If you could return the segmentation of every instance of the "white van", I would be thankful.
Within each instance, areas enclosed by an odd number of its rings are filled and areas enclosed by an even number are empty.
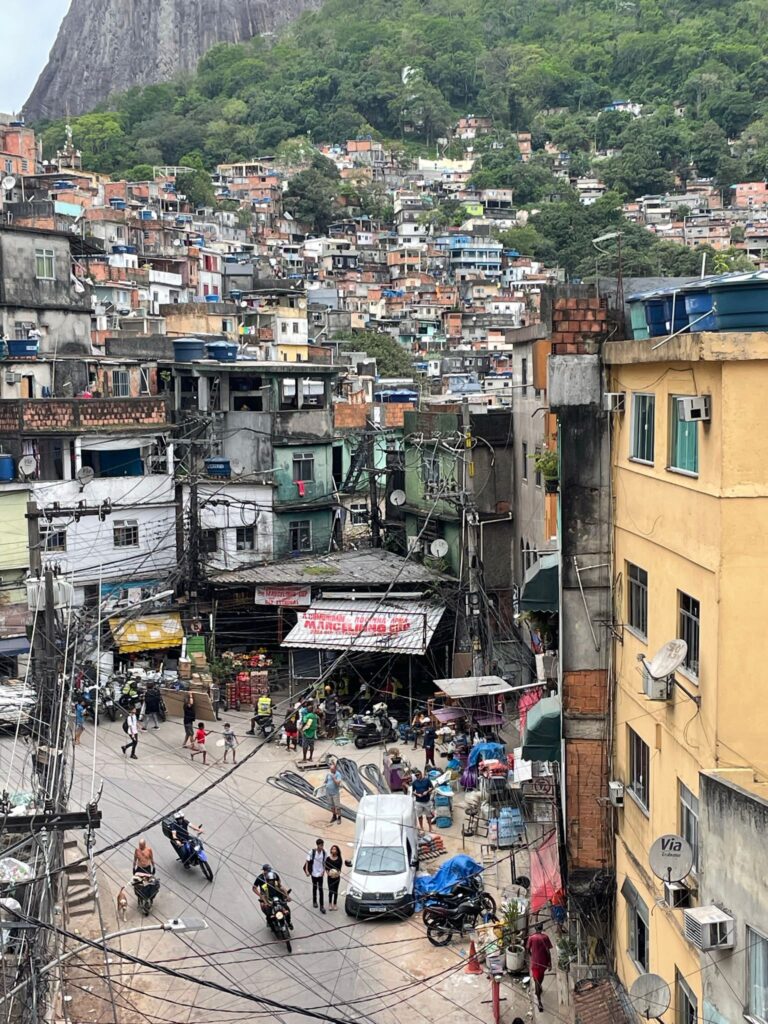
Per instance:
[[[352,916],[377,915],[405,915],[413,913],[413,886],[418,864],[418,834],[415,807],[410,795],[366,795],[360,801],[356,817],[355,849],[352,861],[347,861],[347,866],[352,868],[345,904],[346,913]]]

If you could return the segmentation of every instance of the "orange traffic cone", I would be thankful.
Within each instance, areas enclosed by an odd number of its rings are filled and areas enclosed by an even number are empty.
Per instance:
[[[469,959],[463,973],[474,975],[480,975],[484,973],[478,961],[474,939],[470,941]]]

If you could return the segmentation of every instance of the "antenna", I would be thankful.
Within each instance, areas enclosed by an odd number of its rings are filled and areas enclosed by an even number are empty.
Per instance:
[[[449,552],[449,545],[443,538],[437,538],[430,544],[430,552],[433,557],[438,558],[444,557]]]
[[[406,500],[406,495],[404,491],[399,489],[393,491],[390,496],[390,500],[391,504],[397,507],[404,505]]]
[[[659,837],[653,844],[649,852],[649,864],[655,876],[667,883],[682,881],[692,870],[693,862],[693,852],[691,846],[684,837],[674,834],[667,834]]]
[[[230,465],[231,471],[234,476],[241,476],[244,472],[245,468],[243,463],[237,459],[230,459]]]
[[[18,466],[19,475],[24,480],[26,480],[33,476],[37,471],[37,462],[35,457],[31,455],[26,455],[20,459]]]
[[[76,472],[76,477],[81,485],[81,490],[95,478],[95,471],[89,466],[83,466]]]
[[[671,1000],[671,994],[669,986],[665,980],[658,975],[649,973],[639,976],[632,985],[629,995],[630,1000],[637,1014],[646,1020],[658,1020],[669,1007]]]
[[[650,662],[643,660],[644,665],[649,674],[655,679],[662,679],[671,676],[684,663],[688,649],[687,643],[681,639],[676,639],[666,643],[656,654]]]
[[[11,191],[15,188],[16,184],[16,178],[12,175],[7,175],[2,178],[2,182],[0,184],[3,190],[7,192]]]

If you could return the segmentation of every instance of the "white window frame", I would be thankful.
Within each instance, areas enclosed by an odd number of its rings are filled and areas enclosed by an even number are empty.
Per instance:
[[[369,510],[367,502],[352,503],[349,507],[350,517],[350,525],[355,526],[364,526],[368,524],[369,514]]]
[[[299,451],[293,453],[292,462],[293,483],[297,483],[301,482],[306,483],[314,482],[315,478],[315,456],[313,452]],[[306,472],[308,469],[310,476],[297,475],[297,472]]]
[[[654,465],[656,432],[655,425],[655,394],[643,392],[632,392],[632,400],[630,434],[630,460],[643,465]],[[640,448],[638,441],[637,419],[638,415],[637,409],[639,400],[648,400],[652,413],[652,430],[653,434],[650,447],[650,460],[636,453]]]
[[[312,548],[312,525],[311,520],[295,520],[289,522],[289,527],[288,531],[290,550],[293,552],[311,552]],[[306,529],[306,545],[300,544],[295,548],[293,535],[295,531],[302,531]]]
[[[52,523],[42,522],[39,529],[41,550],[45,553],[66,553],[67,549],[67,531],[66,526],[54,526]]]
[[[627,917],[627,952],[634,965],[640,973],[648,973],[650,958],[650,932],[648,907],[641,898],[637,889],[629,879],[626,877],[621,889],[621,893],[625,900]],[[639,932],[638,923],[642,924],[645,932],[645,959],[639,959]]]
[[[693,851],[693,866],[690,874],[697,877],[699,866],[699,798],[678,778],[679,822],[679,834],[689,842]]]
[[[35,248],[35,256],[36,280],[55,280],[55,266],[56,254],[54,249],[42,248]]]
[[[255,526],[246,527],[236,527],[235,538],[236,549],[238,552],[253,551],[257,550],[257,534]]]
[[[746,997],[745,1018],[754,1024],[768,1024],[768,998],[766,998],[764,1007],[760,1008],[764,1010],[764,1015],[758,1013],[752,1002],[752,984],[751,980],[752,968],[752,958],[755,948],[764,944],[768,947],[768,936],[747,924],[746,931]],[[768,955],[768,949],[765,954]]]
[[[140,366],[139,372],[140,374],[140,387],[139,389],[140,395],[151,395],[151,373],[152,367],[148,366]]]
[[[668,471],[697,479],[699,472],[699,464],[700,444],[699,425],[697,421],[689,421],[681,420],[680,415],[681,403],[686,396],[670,396],[669,427],[669,452]],[[695,441],[695,470],[675,465],[676,439],[681,422],[688,428],[693,428]]]
[[[676,967],[675,974],[675,997],[676,1013],[675,1020],[676,1024],[696,1024],[700,1019],[698,1015],[698,1002],[695,995],[680,972]],[[688,1012],[693,1010],[693,1016]]]
[[[125,398],[130,397],[130,373],[127,369],[121,368],[111,370],[111,383],[112,397],[119,398]]]
[[[139,548],[139,525],[137,520],[133,519],[131,520],[119,520],[113,521],[113,546],[116,548]]]
[[[648,816],[650,812],[650,746],[631,727],[627,726],[628,755],[627,760],[627,790],[638,805]]]
[[[685,662],[678,670],[693,681],[698,681],[700,677],[701,657],[701,602],[696,598],[678,589],[678,618],[679,636],[689,644]],[[683,608],[683,599],[696,604],[698,611],[698,615],[694,615],[692,611]],[[695,629],[695,653],[693,649],[694,645],[689,642],[693,636],[694,627]]]

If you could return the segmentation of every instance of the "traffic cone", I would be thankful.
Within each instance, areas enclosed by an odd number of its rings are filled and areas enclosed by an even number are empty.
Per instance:
[[[474,939],[470,941],[469,959],[463,973],[474,975],[482,975],[483,971],[478,961]]]

